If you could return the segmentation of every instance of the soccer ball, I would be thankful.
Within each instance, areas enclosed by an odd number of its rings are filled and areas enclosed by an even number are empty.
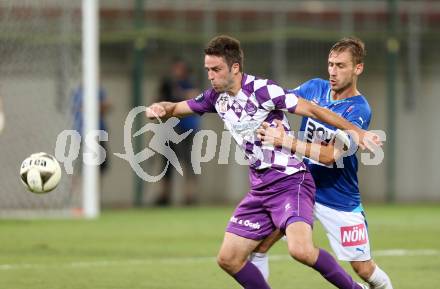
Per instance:
[[[60,181],[61,177],[61,169],[59,164],[55,157],[49,154],[42,152],[31,155],[23,161],[21,166],[20,171],[21,180],[26,188],[33,193],[42,194],[49,192],[56,188]]]

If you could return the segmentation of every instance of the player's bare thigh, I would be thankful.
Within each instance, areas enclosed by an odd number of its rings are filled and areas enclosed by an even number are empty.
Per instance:
[[[282,230],[277,229],[262,241],[255,250],[254,252],[263,253],[267,253],[274,244],[284,236],[284,234],[280,231]]]
[[[319,253],[318,249],[314,247],[312,237],[312,227],[307,223],[299,221],[299,222],[290,223],[286,229],[286,234],[288,246],[289,253],[293,258],[302,263],[307,265],[312,266],[316,263]]]

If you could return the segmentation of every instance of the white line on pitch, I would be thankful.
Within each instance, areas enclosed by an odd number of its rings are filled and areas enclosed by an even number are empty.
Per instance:
[[[111,266],[132,265],[155,264],[161,263],[170,264],[198,263],[211,262],[215,262],[215,257],[180,257],[182,258],[174,257],[168,258],[167,256],[162,258],[128,260],[115,260],[89,261],[73,262],[58,264],[0,264],[0,271],[30,269],[38,269],[54,267],[76,268],[85,267],[106,267]],[[389,250],[378,250],[373,252],[374,256],[400,257],[413,256],[440,256],[440,250],[428,249],[413,250],[401,249],[391,249]],[[270,261],[282,261],[292,259],[287,254],[283,255],[278,254],[276,255],[270,255]]]

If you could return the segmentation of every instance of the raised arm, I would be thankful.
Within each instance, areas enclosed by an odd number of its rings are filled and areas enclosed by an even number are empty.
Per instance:
[[[178,103],[168,102],[161,102],[155,103],[146,108],[146,116],[151,119],[154,119],[158,117],[163,119],[167,119],[171,117],[178,117],[180,118],[189,115],[194,114],[193,110],[189,106],[187,101],[176,102]]]
[[[313,118],[321,121],[331,125],[342,130],[346,131],[351,134],[354,139],[359,146],[363,149],[367,148],[372,151],[373,149],[371,146],[372,143],[378,146],[382,146],[382,143],[377,135],[373,134],[362,129],[335,113],[329,110],[319,106],[315,105],[308,101],[298,97],[298,101],[295,110],[295,114]]]
[[[354,131],[358,133],[363,133],[365,131],[340,116],[334,112],[320,106],[315,105],[308,101],[298,97],[298,102],[296,106],[295,113],[296,114],[303,116],[314,118],[331,125],[342,130],[349,130]]]

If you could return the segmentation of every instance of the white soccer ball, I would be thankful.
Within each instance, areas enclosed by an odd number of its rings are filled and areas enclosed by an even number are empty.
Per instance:
[[[55,157],[49,154],[42,152],[33,154],[27,158],[23,161],[21,166],[20,171],[21,180],[27,189],[33,193],[42,194],[49,192],[56,188],[60,181],[61,177],[61,169],[59,164]]]

